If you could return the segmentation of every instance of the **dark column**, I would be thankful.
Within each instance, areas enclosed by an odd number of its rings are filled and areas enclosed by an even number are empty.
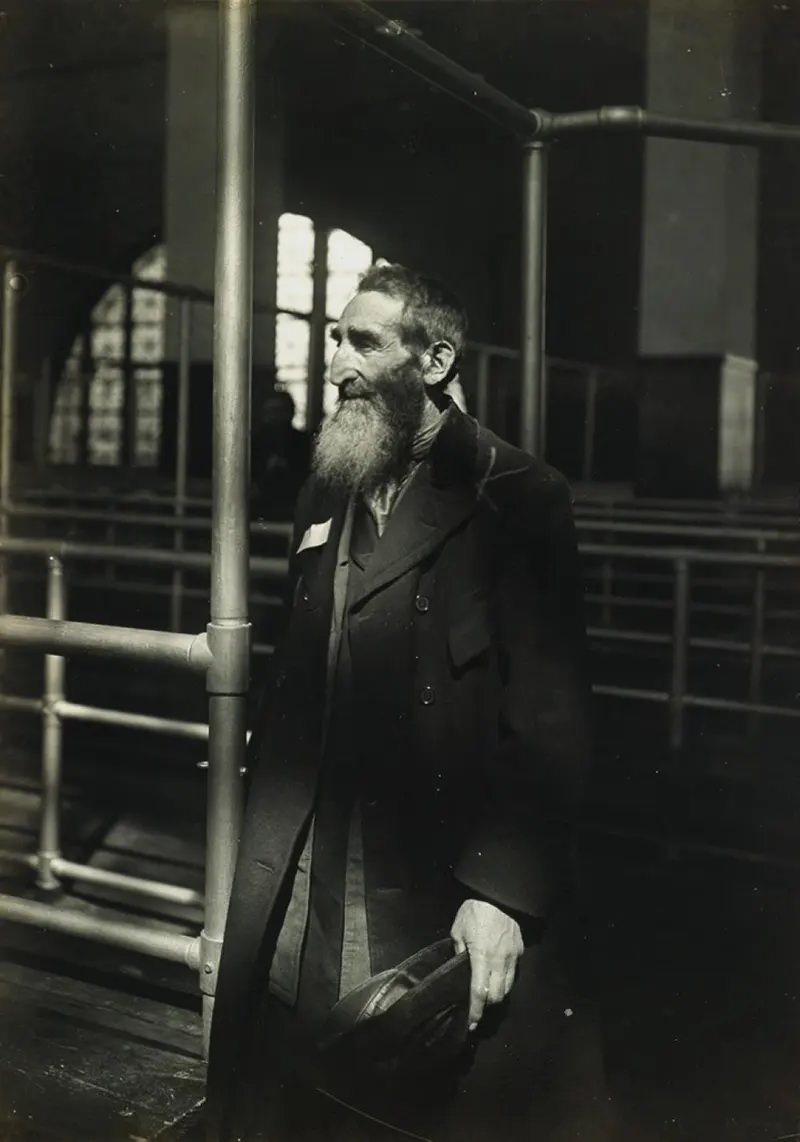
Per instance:
[[[639,326],[641,374],[639,491],[654,495],[710,495],[720,491],[748,491],[753,477],[756,376],[756,328],[758,152],[752,148],[656,139],[646,140]],[[756,6],[733,6],[726,0],[650,0],[646,105],[651,111],[710,119],[758,119],[760,87],[760,27]]]

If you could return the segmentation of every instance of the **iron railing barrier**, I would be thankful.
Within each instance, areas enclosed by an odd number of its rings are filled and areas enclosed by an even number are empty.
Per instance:
[[[110,872],[64,860],[60,852],[59,821],[63,722],[69,719],[205,740],[209,734],[205,724],[73,703],[66,699],[64,654],[84,653],[165,663],[199,673],[206,672],[213,660],[208,636],[70,622],[66,618],[66,589],[63,562],[105,557],[128,563],[196,568],[209,566],[209,555],[38,540],[6,539],[0,541],[1,554],[47,558],[47,614],[45,618],[10,615],[0,616],[0,644],[46,651],[44,692],[41,699],[1,693],[0,708],[36,714],[42,718],[41,770],[42,794],[39,849],[35,855],[3,854],[37,869],[37,883],[44,888],[56,888],[62,877],[102,884],[168,901],[201,904],[202,896],[183,887]],[[588,543],[580,545],[584,556],[644,559],[669,562],[674,570],[672,634],[589,627],[593,639],[672,646],[671,687],[662,691],[597,684],[594,691],[605,696],[663,703],[669,707],[669,743],[674,751],[683,746],[686,708],[695,707],[789,717],[800,717],[800,709],[770,705],[760,701],[761,672],[765,656],[800,657],[800,649],[764,644],[764,583],[768,570],[800,569],[800,556],[705,551],[677,548],[649,548]],[[711,561],[755,570],[752,631],[749,643],[690,636],[692,568]],[[52,906],[0,898],[0,916],[75,934],[196,965],[199,961],[198,945],[185,939],[169,940],[161,931],[150,934],[141,927],[75,917]],[[749,690],[747,701],[688,694],[687,663],[692,648],[750,654]],[[274,576],[286,576],[287,561],[278,559],[252,559],[252,569]],[[219,842],[213,813],[208,818],[207,843],[210,850]]]
[[[3,852],[0,857],[32,867],[40,888],[56,889],[63,877],[179,904],[203,905],[204,895],[184,887],[96,868],[64,859],[60,850],[60,809],[63,723],[72,720],[131,728],[142,731],[207,741],[210,727],[206,724],[69,702],[65,692],[65,654],[93,654],[142,662],[155,662],[206,676],[214,669],[215,633],[211,623],[205,633],[196,635],[68,621],[64,562],[107,557],[119,562],[194,569],[211,567],[211,555],[38,540],[0,538],[0,555],[38,556],[47,559],[47,601],[45,618],[0,614],[0,647],[16,646],[46,652],[42,699],[0,693],[0,709],[35,714],[41,716],[41,800],[38,851],[33,855]],[[137,925],[69,913],[54,905],[0,895],[0,917],[188,964],[194,970],[202,969],[201,984],[210,987],[208,977],[216,974],[216,943],[209,947],[201,935],[193,938]],[[208,858],[227,840],[227,797],[210,803],[206,837]],[[286,578],[287,560],[260,558],[251,561],[254,572]]]
[[[84,526],[87,530],[102,529],[106,542],[95,551],[105,564],[104,577],[72,578],[72,586],[169,597],[169,630],[180,631],[186,598],[207,596],[204,588],[186,586],[184,572],[201,570],[209,564],[206,556],[192,552],[187,560],[182,558],[170,529],[204,533],[211,527],[208,516],[180,516],[121,511],[109,513],[94,509],[73,509],[11,504],[7,514],[13,521],[39,520],[47,524],[68,523],[70,533]],[[763,552],[785,553],[800,541],[800,531],[772,527],[730,526],[722,520],[718,525],[644,521],[587,519],[578,514],[576,524],[584,542],[603,542],[607,550],[598,567],[588,567],[586,575],[592,583],[599,579],[599,590],[586,595],[588,602],[602,605],[602,627],[609,631],[621,609],[642,609],[665,610],[672,607],[672,599],[652,590],[671,587],[674,575],[672,568],[650,572],[627,568],[616,563],[610,551],[616,538],[642,540],[642,550],[646,550],[646,542],[667,539],[680,544],[700,541],[714,551],[717,543]],[[173,571],[168,585],[145,580],[116,579],[114,572],[116,564],[131,560],[131,549],[114,544],[119,529],[142,526],[156,533],[163,531],[172,551],[153,552],[150,566],[162,565]],[[694,601],[693,613],[744,617],[750,615],[752,606],[766,607],[766,585],[759,596],[744,603]],[[257,521],[249,526],[252,539],[263,536],[288,542],[291,532],[290,523]],[[715,590],[733,586],[729,566],[714,577],[694,576],[694,587]],[[268,606],[280,603],[280,596],[251,593],[251,603]],[[251,561],[251,570],[258,574],[274,572],[274,565],[257,558]],[[259,654],[270,653],[270,647],[259,642],[253,649]],[[789,610],[782,616],[788,619],[794,616]],[[37,541],[45,545],[54,542],[48,539]],[[800,578],[794,590],[800,592]],[[143,563],[135,555],[132,562]]]

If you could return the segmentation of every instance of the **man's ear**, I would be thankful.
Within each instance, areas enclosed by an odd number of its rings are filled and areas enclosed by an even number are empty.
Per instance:
[[[456,352],[454,346],[445,339],[432,344],[422,355],[422,371],[424,383],[428,386],[435,388],[443,384],[450,378],[456,362]]]

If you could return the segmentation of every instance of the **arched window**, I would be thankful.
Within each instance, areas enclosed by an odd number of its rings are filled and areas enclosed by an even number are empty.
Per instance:
[[[138,467],[154,467],[158,464],[161,430],[162,372],[166,302],[164,293],[139,287],[128,294],[122,284],[111,285],[92,309],[88,332],[75,337],[57,387],[49,439],[51,463],[60,464],[79,464],[84,446],[88,464],[95,466],[120,466],[124,458],[125,402],[125,368],[128,359],[131,378],[131,463]],[[133,264],[132,276],[147,281],[165,280],[166,256],[163,244],[152,248]]]
[[[94,466],[152,468],[158,466],[162,427],[163,363],[165,339],[166,297],[162,292],[140,287],[129,291],[121,283],[110,286],[91,311],[88,331],[75,337],[58,382],[50,426],[49,453],[52,464],[87,464]],[[296,410],[295,427],[305,427],[314,272],[315,226],[310,217],[286,212],[279,220],[277,274],[277,309],[275,351],[276,384],[294,398]],[[342,229],[325,231],[326,327],[335,320],[356,288],[359,276],[372,264],[372,248]],[[131,276],[148,281],[163,281],[166,276],[166,250],[159,244],[138,259],[132,267]],[[331,411],[336,395],[326,387],[325,412]],[[327,336],[325,364],[329,363],[332,346]],[[132,383],[125,392],[126,361]]]

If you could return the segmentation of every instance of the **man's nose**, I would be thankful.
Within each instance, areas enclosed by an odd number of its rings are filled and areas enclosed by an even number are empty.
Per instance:
[[[347,382],[356,378],[357,374],[352,358],[343,345],[339,346],[336,350],[331,361],[329,371],[329,381],[338,388]]]

